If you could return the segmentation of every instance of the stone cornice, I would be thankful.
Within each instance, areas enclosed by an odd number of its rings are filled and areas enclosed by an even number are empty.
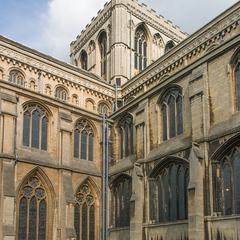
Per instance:
[[[213,50],[218,47],[222,44],[240,33],[239,27],[240,21],[240,4],[237,3],[218,17],[185,40],[178,45],[173,49],[158,60],[141,73],[127,83],[123,85],[122,90],[122,95],[125,99],[125,100],[132,96],[138,96],[160,83],[164,79],[181,70],[188,65],[191,64],[206,55]]]
[[[110,99],[114,98],[115,91],[113,87],[101,81],[96,75],[88,73],[84,71],[79,72],[77,68],[67,64],[59,64],[58,60],[54,61],[52,59],[45,59],[41,54],[37,54],[34,52],[30,52],[25,49],[21,49],[18,44],[0,36],[0,57],[2,61],[6,61],[17,67],[17,66],[26,70],[27,69],[36,73],[41,73],[51,79],[55,80],[64,85],[73,87],[87,91],[99,96],[105,99]]]

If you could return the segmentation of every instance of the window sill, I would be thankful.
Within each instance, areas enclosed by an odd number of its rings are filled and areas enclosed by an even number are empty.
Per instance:
[[[158,223],[147,223],[143,224],[145,228],[146,227],[155,227],[153,228],[157,227],[166,226],[172,225],[171,226],[175,225],[179,225],[188,224],[188,220],[187,219],[185,220],[179,220],[170,222]]]
[[[239,214],[235,214],[233,215],[229,215],[213,216],[206,216],[205,219],[207,221],[215,221],[230,220],[238,220],[240,219],[240,215]]]
[[[130,226],[126,226],[128,227],[109,227],[109,231],[111,232],[124,231],[130,231]]]
[[[48,150],[44,150],[36,148],[26,146],[22,145],[21,147],[24,151],[25,150],[32,152],[37,152],[48,153]]]

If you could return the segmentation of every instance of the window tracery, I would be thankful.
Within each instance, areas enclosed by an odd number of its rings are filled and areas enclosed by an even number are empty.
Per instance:
[[[135,53],[134,64],[136,70],[141,71],[147,67],[147,48],[148,48],[146,31],[145,30],[143,26],[141,25],[136,29],[135,36],[135,41],[134,45]]]
[[[23,129],[23,145],[26,146],[43,150],[47,150],[48,136],[48,116],[47,112],[44,108],[39,105],[35,104],[29,104],[24,108]]]
[[[87,183],[84,183],[78,190],[75,196],[76,202],[74,210],[74,225],[77,237],[77,240],[94,240],[95,238],[95,222],[96,216],[95,199],[90,187]]]
[[[47,200],[47,194],[45,189],[37,175],[35,175],[29,179],[20,190],[19,202],[18,211],[18,240],[26,240],[39,239],[43,240],[47,239],[47,207],[48,209]]]
[[[102,115],[104,114],[109,115],[110,111],[110,109],[108,105],[106,103],[102,102],[98,105],[98,110],[99,114],[103,114]]]
[[[162,135],[163,141],[167,140],[183,133],[183,115],[182,111],[183,111],[182,101],[182,97],[181,92],[177,89],[170,89],[164,96],[162,99],[161,105],[162,125]]]
[[[87,120],[82,119],[76,123],[74,130],[74,158],[76,158],[86,160],[93,161],[94,141],[94,132],[92,127]]]
[[[16,70],[11,70],[9,74],[9,82],[13,83],[14,84],[21,86],[24,86],[25,84],[25,78],[24,76],[20,71]]]
[[[239,183],[240,175],[240,144],[232,148],[231,151],[226,154],[219,160],[213,163],[214,188],[215,198],[215,211],[220,212],[224,215],[240,214],[240,181]]]
[[[60,86],[56,88],[55,95],[56,98],[62,101],[67,101],[68,99],[68,94],[66,89]]]

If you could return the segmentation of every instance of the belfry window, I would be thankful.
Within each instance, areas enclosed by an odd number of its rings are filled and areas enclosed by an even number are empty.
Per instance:
[[[106,81],[107,73],[107,35],[105,31],[104,31],[100,34],[98,42],[99,40],[100,57],[101,71],[101,75]]]
[[[111,202],[111,221],[113,226],[117,228],[118,227],[128,227],[130,224],[130,201],[132,193],[132,182],[131,177],[125,176],[119,176],[113,183],[111,190],[112,201]]]
[[[136,30],[135,35],[134,52],[135,50],[134,64],[136,70],[141,71],[147,67],[147,52],[148,48],[147,43],[147,36],[144,28],[141,24]]]
[[[87,120],[83,120],[78,121],[75,127],[74,132],[74,158],[78,158],[79,159],[93,161],[94,155],[93,153],[94,149],[94,134],[92,126],[91,126]]]
[[[77,238],[75,239],[80,240],[95,240],[96,238],[95,233],[96,223],[95,225],[96,214],[95,199],[93,194],[88,184],[84,183],[78,190],[75,196],[76,200],[76,202],[74,210],[74,227],[76,232]]]
[[[129,115],[124,116],[120,121],[119,124],[120,148],[120,152],[121,158],[127,157],[132,154],[133,154],[133,120],[132,116],[128,114]]]
[[[86,51],[84,50],[82,50],[80,54],[80,58],[81,68],[85,70],[88,70],[88,56]]]
[[[67,101],[68,99],[68,95],[67,90],[63,87],[60,86],[56,88],[55,94],[55,98],[60,100],[63,101]]]
[[[23,75],[20,71],[16,70],[11,70],[9,74],[9,82],[10,82],[17,85],[22,86],[24,86],[25,82],[25,79]]]
[[[169,163],[155,171],[156,172],[154,176],[150,181],[150,196],[151,200],[150,207],[151,205],[150,211],[151,219],[161,223],[166,222],[170,222],[187,219],[188,215],[187,206],[187,190],[189,178],[189,174],[187,164],[179,159],[178,161],[172,160],[168,160]]]
[[[43,150],[47,150],[48,136],[48,115],[45,109],[40,106],[36,104],[29,104],[24,108],[23,127],[23,145],[26,146]]]
[[[47,240],[47,211],[48,207],[47,202],[47,194],[45,189],[40,180],[37,176],[32,176],[20,190],[19,202],[18,207],[18,230],[17,232],[18,240],[31,240],[36,239]]]
[[[215,211],[220,212],[224,215],[240,214],[240,145],[237,145],[230,150],[227,154],[223,156],[220,160],[213,163],[214,188],[215,198]]]
[[[237,110],[240,111],[240,63],[239,61],[236,67],[235,75],[236,83],[236,98]]]
[[[167,92],[162,99],[161,104],[162,125],[162,135],[163,141],[174,137],[183,133],[183,127],[182,100],[182,96],[179,90],[177,89],[169,89],[171,90]]]

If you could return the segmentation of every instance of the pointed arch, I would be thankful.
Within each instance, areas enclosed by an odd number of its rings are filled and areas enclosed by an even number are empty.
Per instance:
[[[87,52],[83,49],[80,53],[80,60],[81,68],[85,70],[88,70],[88,56]]]
[[[151,209],[149,209],[150,213],[151,219],[160,222],[167,222],[169,221],[174,222],[174,221],[187,219],[187,192],[188,184],[189,164],[188,160],[174,156],[168,156],[159,161],[149,175],[149,186],[150,196],[155,196],[157,197],[151,197],[150,202]]]
[[[78,240],[95,240],[99,239],[99,223],[98,225],[99,219],[100,214],[99,213],[100,207],[99,199],[100,199],[98,190],[97,186],[91,177],[87,177],[79,184],[75,192],[75,196],[74,219],[74,226]]]
[[[165,53],[169,52],[170,50],[176,46],[176,44],[171,40],[167,42],[165,46]]]
[[[107,32],[105,30],[101,30],[99,33],[98,37],[98,41],[100,56],[101,75],[101,77],[103,77],[106,81],[107,75]]]
[[[30,172],[26,175],[17,189],[16,207],[17,211],[17,240],[29,240],[37,238],[42,240],[53,239],[53,222],[55,203],[55,196],[54,189],[49,179],[45,173],[40,167],[36,167]]]

